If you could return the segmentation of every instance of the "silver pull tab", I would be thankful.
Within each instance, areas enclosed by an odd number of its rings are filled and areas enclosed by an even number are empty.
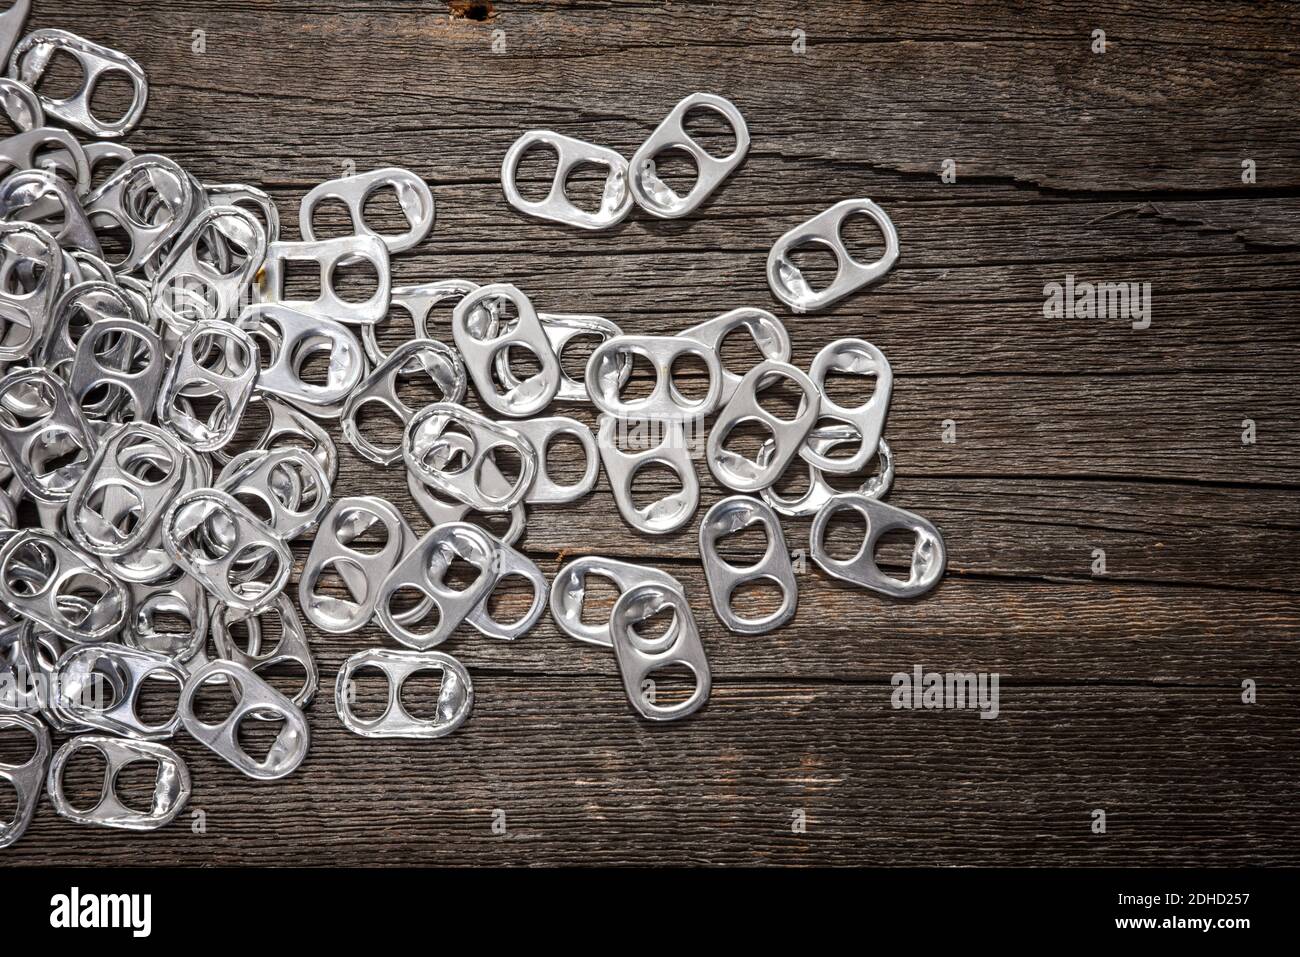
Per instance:
[[[0,547],[0,603],[72,642],[98,642],[118,633],[127,613],[128,596],[123,585],[100,568],[93,558],[46,530],[31,528],[8,537]]]
[[[628,422],[610,415],[600,415],[599,420],[598,443],[603,464],[616,504],[623,519],[636,530],[657,535],[673,532],[689,522],[699,503],[700,487],[686,439],[684,424],[680,419]],[[637,507],[631,491],[638,472],[649,464],[663,465],[674,473],[681,484],[681,489],[644,507]],[[636,451],[622,451],[620,442],[636,446]],[[620,435],[620,430],[627,430],[627,435]]]
[[[0,222],[0,312],[0,363],[25,359],[42,344],[60,294],[60,265],[62,253],[55,239],[41,227],[23,222]]]
[[[778,514],[790,517],[805,517],[813,515],[832,497],[842,493],[827,481],[822,470],[803,462],[808,474],[806,490],[796,496],[778,492],[775,485],[764,488],[760,493],[763,500]],[[883,436],[879,441],[877,453],[878,471],[867,478],[857,490],[860,494],[879,499],[889,492],[894,476],[893,452]],[[861,439],[856,429],[845,424],[820,427],[813,430],[805,441],[805,445],[821,455],[829,454],[836,446],[859,443]],[[759,465],[765,464],[770,448],[766,443],[759,451]]]
[[[629,166],[629,182],[632,195],[639,206],[656,217],[670,219],[685,216],[697,209],[727,176],[740,166],[749,148],[750,140],[746,124],[739,110],[726,99],[712,94],[694,93],[679,101],[633,156]],[[689,112],[696,109],[717,112],[732,129],[736,142],[732,152],[724,158],[713,157],[685,131],[684,121]],[[691,191],[684,197],[679,196],[656,175],[653,161],[658,154],[673,149],[683,150],[691,155],[697,167],[697,177]]]
[[[707,701],[711,688],[711,675],[697,626],[683,590],[655,584],[639,584],[623,592],[615,603],[610,620],[610,628],[615,654],[629,702],[641,717],[654,721],[678,720],[695,712]],[[669,705],[657,703],[652,675],[666,669],[679,666],[688,669],[695,678],[695,688],[685,700]],[[644,637],[637,628],[666,609],[672,610],[673,616],[664,634],[657,637]]]
[[[17,806],[14,818],[8,822],[0,821],[0,849],[11,846],[21,838],[34,816],[39,801],[51,750],[49,732],[39,719],[29,715],[0,713],[0,728],[18,728],[30,733],[35,740],[35,747],[31,757],[19,765],[0,761],[0,779],[13,787],[17,796]]]
[[[424,373],[441,392],[440,401],[459,404],[464,399],[466,388],[466,372],[459,356],[453,349],[438,341],[422,338],[406,342],[394,349],[348,396],[340,415],[343,435],[361,456],[382,465],[392,465],[402,460],[402,446],[381,446],[362,433],[359,413],[368,406],[377,405],[391,412],[405,428],[415,413],[399,396],[399,383]]]
[[[893,223],[879,206],[866,198],[842,201],[782,235],[770,250],[767,265],[768,280],[773,293],[796,313],[806,313],[826,308],[857,290],[882,278],[894,267],[899,256],[899,239]],[[886,248],[880,259],[870,264],[862,264],[853,259],[844,245],[841,234],[844,221],[852,215],[866,215],[881,229]],[[838,265],[836,278],[822,290],[814,291],[790,257],[792,251],[807,244],[827,248],[835,255]]]
[[[286,585],[293,565],[292,555],[285,541],[243,505],[225,492],[209,488],[182,494],[175,499],[162,519],[163,544],[168,554],[203,586],[214,598],[247,614],[256,614],[270,606]],[[222,530],[221,540],[214,540],[213,528]],[[255,563],[252,571],[245,563]]]
[[[158,742],[126,740],[98,735],[82,735],[65,742],[51,761],[48,774],[48,791],[56,812],[67,819],[83,824],[134,831],[153,831],[170,823],[185,806],[192,792],[191,779],[186,765],[172,749]],[[77,808],[64,793],[63,778],[67,764],[77,753],[88,748],[97,751],[105,760],[104,778],[98,801],[89,809]],[[124,767],[139,762],[155,762],[157,770],[149,811],[140,811],[127,807],[116,794],[116,780]]]
[[[299,582],[299,600],[303,613],[316,627],[333,634],[350,633],[364,626],[373,616],[380,586],[401,559],[415,545],[416,537],[399,512],[384,499],[367,496],[339,498],[322,521],[314,539]],[[319,594],[318,589],[322,577],[329,572],[337,573],[347,590],[347,596]],[[383,530],[383,544],[377,548],[369,547],[363,551],[351,544],[376,525]]]
[[[301,709],[311,703],[318,689],[319,673],[300,620],[289,597],[281,593],[269,610],[257,615],[241,618],[239,613],[219,604],[212,612],[212,636],[218,658],[236,663],[257,674],[289,663],[302,672],[301,685],[291,700]],[[263,626],[263,620],[272,612],[278,621],[279,637],[273,642],[266,639],[267,630]],[[239,620],[247,630],[247,644],[242,649],[233,636],[232,625]]]
[[[668,588],[680,587],[675,578],[657,569],[599,556],[584,556],[570,562],[561,568],[552,583],[550,595],[550,610],[556,626],[571,637],[582,642],[603,647],[611,647],[613,642],[610,632],[608,618],[602,623],[594,624],[584,619],[583,610],[587,587],[587,578],[593,575],[611,582],[621,593],[639,584],[655,584]]]
[[[811,465],[831,474],[851,474],[862,471],[876,453],[887,416],[892,393],[892,370],[884,354],[872,344],[860,339],[840,339],[830,343],[819,352],[811,365],[809,377],[821,395],[820,417],[853,426],[860,437],[858,449],[853,455],[844,457],[832,456],[807,443],[799,451],[800,456]],[[846,407],[826,395],[826,377],[832,370],[875,378],[874,388],[868,400],[857,406]]]
[[[310,316],[273,304],[252,305],[241,314],[236,324],[253,338],[267,345],[266,360],[257,373],[256,388],[299,406],[309,413],[322,418],[333,418],[339,415],[344,401],[353,393],[365,372],[365,362],[360,342],[346,326],[326,317]],[[301,375],[306,359],[322,355],[328,357],[324,383],[307,382]]]
[[[131,57],[63,30],[43,29],[32,32],[14,47],[9,68],[9,76],[36,90],[55,52],[70,54],[81,66],[84,76],[78,92],[65,99],[40,98],[46,114],[92,136],[112,138],[123,136],[136,126],[143,114],[147,102],[148,88],[145,72]],[[91,100],[94,89],[105,75],[124,76],[132,88],[131,101],[121,116],[105,120],[93,114]]]
[[[522,292],[510,284],[499,283],[481,287],[463,298],[454,309],[452,321],[453,336],[477,391],[484,404],[499,414],[521,418],[540,412],[558,392],[561,378],[559,361],[531,303]],[[537,362],[540,370],[525,380],[512,379],[516,384],[501,392],[492,374],[499,360],[509,364],[512,349],[529,353]],[[484,303],[508,301],[517,313],[512,324],[501,323],[491,329],[476,327],[474,320]]]
[[[299,221],[302,239],[311,242],[316,240],[313,219],[316,210],[321,204],[332,201],[340,202],[347,208],[355,234],[371,236],[382,241],[390,253],[398,253],[413,248],[426,237],[433,227],[435,216],[434,198],[426,182],[408,169],[389,167],[327,181],[316,186],[304,196],[300,206]],[[364,206],[376,192],[387,188],[394,190],[400,208],[408,223],[408,230],[398,234],[378,233],[365,222]]]
[[[381,322],[388,312],[391,290],[389,250],[382,240],[373,235],[362,234],[315,241],[290,242],[282,240],[269,245],[262,280],[263,300],[316,316],[323,316],[351,325],[366,325]],[[373,291],[363,302],[341,297],[333,284],[337,267],[353,264],[361,260],[368,262],[377,274]],[[319,267],[319,292],[315,299],[286,300],[285,281],[288,261],[312,262]]]
[[[408,468],[436,491],[483,511],[505,511],[522,501],[533,482],[537,469],[537,453],[523,434],[511,426],[495,422],[454,403],[433,403],[416,413],[407,424],[403,445],[403,458]],[[507,449],[519,458],[519,476],[502,490],[487,485],[483,479],[484,461],[497,448]]]
[[[719,356],[722,383],[718,403],[723,406],[731,399],[743,375],[731,371],[721,364],[721,350],[723,341],[736,330],[743,330],[749,335],[763,358],[778,362],[789,362],[791,357],[791,340],[783,324],[768,311],[750,307],[740,307],[682,331],[680,335],[697,341]]]
[[[741,381],[731,400],[720,414],[709,434],[707,442],[707,463],[715,478],[723,485],[735,491],[756,492],[775,483],[791,460],[799,454],[805,439],[819,419],[821,398],[817,388],[805,374],[791,364],[766,360],[753,368]],[[777,416],[762,407],[757,396],[759,389],[780,378],[794,382],[803,394],[794,418],[786,419]],[[762,464],[725,447],[731,431],[743,423],[759,423],[770,432],[770,447]]]
[[[252,214],[237,206],[212,206],[198,212],[177,238],[160,265],[154,278],[151,299],[153,313],[176,335],[184,334],[196,321],[219,320],[229,325],[239,314],[251,283],[266,262],[268,242],[264,227]]]
[[[699,529],[699,547],[713,607],[719,620],[732,632],[749,635],[767,633],[784,624],[796,613],[798,590],[789,554],[778,518],[767,505],[751,497],[738,495],[720,500],[706,512]],[[732,598],[737,588],[750,582],[769,582],[778,586],[782,593],[782,604],[777,610],[759,619],[742,617],[733,610]],[[762,557],[755,563],[738,566],[722,558],[717,551],[719,539],[756,525],[763,527],[767,543]]]
[[[681,336],[650,336],[622,335],[609,339],[596,348],[589,358],[585,374],[585,386],[593,404],[602,412],[625,419],[677,419],[706,416],[716,411],[720,400],[722,384],[721,367],[716,352],[692,338]],[[704,364],[708,374],[708,387],[702,399],[689,399],[674,384],[674,366],[684,356],[696,357]],[[624,366],[638,355],[647,360],[656,373],[655,385],[647,396],[629,400],[622,399],[621,392],[629,377]]]
[[[506,199],[517,210],[531,216],[589,230],[600,230],[612,227],[623,220],[631,209],[633,201],[628,186],[628,162],[613,150],[548,130],[533,130],[523,133],[510,147],[502,161],[501,180]],[[553,182],[546,198],[537,202],[525,200],[519,191],[516,181],[518,166],[525,154],[538,147],[549,147],[555,152],[557,159]],[[608,170],[599,209],[593,213],[578,208],[567,196],[567,180],[572,170],[581,165],[603,166]]]
[[[349,731],[363,737],[432,739],[442,737],[455,731],[469,716],[475,698],[469,674],[461,663],[449,655],[435,651],[418,652],[372,649],[357,653],[346,660],[338,675],[335,688],[336,711],[341,722]],[[380,716],[373,719],[360,719],[352,710],[355,686],[353,676],[360,668],[374,668],[384,673],[389,682],[386,706]],[[436,716],[430,719],[420,719],[410,716],[401,703],[401,687],[411,675],[420,672],[438,672],[441,677]]]
[[[165,656],[110,643],[100,644],[73,646],[61,656],[54,668],[54,700],[56,709],[67,718],[90,727],[140,740],[164,740],[173,736],[179,727],[180,718],[176,713],[162,723],[148,723],[134,709],[144,681],[154,678],[175,682],[178,688],[185,684],[185,671]]]
[[[915,597],[933,588],[941,578],[946,564],[945,546],[939,529],[921,516],[855,492],[832,497],[818,512],[812,524],[810,535],[810,554],[815,563],[833,577],[897,598]],[[834,515],[843,510],[855,510],[866,522],[866,531],[863,543],[853,558],[846,560],[834,559],[826,550],[825,537],[828,526]],[[905,582],[884,574],[877,566],[874,557],[875,545],[884,534],[897,529],[911,531],[915,537],[909,575]]]
[[[194,672],[187,681],[181,695],[179,710],[182,724],[190,735],[248,777],[259,780],[272,780],[284,777],[296,770],[305,758],[309,748],[310,732],[303,713],[292,701],[247,668],[232,661],[214,660]],[[276,739],[260,762],[247,754],[238,741],[239,725],[248,718],[256,720],[278,719],[284,722]],[[208,683],[228,685],[236,703],[230,714],[218,724],[205,723],[195,713],[195,698],[200,688]]]
[[[380,587],[375,606],[378,622],[385,631],[402,644],[420,651],[427,650],[443,642],[479,605],[496,583],[494,564],[500,552],[485,531],[466,523],[451,523],[431,529],[393,569]],[[418,632],[400,620],[392,605],[399,592],[412,592],[432,602],[437,612],[437,622]],[[456,558],[462,559],[479,571],[475,579],[463,588],[456,588],[445,581],[445,573]]]
[[[530,504],[561,504],[575,501],[588,493],[594,488],[599,472],[599,453],[596,441],[588,427],[575,419],[563,416],[535,418],[516,422],[515,427],[531,444],[536,453],[538,462],[536,475],[524,501]],[[564,435],[575,439],[583,449],[584,464],[582,477],[576,482],[562,485],[552,480],[547,467],[548,450],[552,442]]]

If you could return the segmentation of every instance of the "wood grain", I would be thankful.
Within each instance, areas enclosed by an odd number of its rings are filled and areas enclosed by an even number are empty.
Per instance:
[[[1053,864],[1300,864],[1295,814],[1300,545],[1297,493],[1300,325],[1300,143],[1295,6],[1188,3],[1168,13],[1116,4],[878,4],[488,3],[478,21],[466,5],[388,1],[40,2],[29,26],[66,28],[133,53],[151,76],[150,109],[130,145],[170,155],[206,182],[251,182],[271,191],[294,238],[301,195],[346,167],[408,166],[433,185],[439,222],[428,242],[392,263],[399,283],[457,277],[519,284],[543,310],[605,314],[631,332],[670,333],[742,304],[773,309],[788,325],[801,366],[832,338],[862,335],[885,350],[896,374],[887,435],[898,461],[891,502],[925,514],[943,530],[950,555],[946,580],[922,600],[897,603],[832,581],[811,564],[799,574],[800,610],[788,627],[754,639],[728,634],[710,610],[692,525],[676,535],[646,539],[620,521],[605,479],[577,508],[531,508],[523,548],[550,578],[565,559],[592,552],[660,566],[684,583],[716,678],[707,709],[678,726],[648,727],[630,713],[610,654],[563,638],[547,615],[525,639],[506,644],[459,632],[445,646],[472,670],[475,714],[458,734],[434,743],[362,741],[333,716],[332,677],[349,653],[391,643],[374,626],[347,637],[309,631],[324,687],[309,711],[314,743],[307,765],[282,783],[253,784],[181,735],[207,832],[193,833],[188,815],[154,835],[123,835],[75,827],[44,806],[24,841],[0,854],[1,864]],[[754,136],[748,161],[694,217],[666,224],[637,213],[608,234],[581,235],[515,214],[500,194],[499,159],[521,130],[547,127],[631,154],[674,101],[698,88],[733,98]],[[863,194],[883,205],[899,229],[904,256],[888,279],[817,317],[793,317],[774,303],[764,279],[765,254],[780,233],[837,200]],[[1001,714],[892,709],[890,676],[923,669],[999,673]],[[1065,279],[1151,283],[1152,323],[1043,317],[1044,284]],[[384,494],[424,529],[400,469],[376,469],[341,443],[338,494]],[[808,520],[784,523],[790,547],[807,550]],[[699,460],[704,509],[722,495]],[[1093,810],[1107,811],[1107,834],[1091,833]],[[938,178],[946,158],[957,161],[957,183]],[[1093,29],[1106,30],[1107,52],[1092,53]],[[1242,160],[1256,162],[1257,183],[1242,183]],[[410,334],[395,323],[382,331],[386,344]],[[792,53],[792,30],[805,31],[806,53]],[[958,442],[943,442],[943,421],[957,422]],[[1257,443],[1243,445],[1244,419],[1255,422]],[[206,53],[192,53],[193,30],[205,31]],[[1241,702],[1249,678],[1259,700]]]

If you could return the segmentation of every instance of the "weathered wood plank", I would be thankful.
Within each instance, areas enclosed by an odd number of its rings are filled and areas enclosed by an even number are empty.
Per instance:
[[[0,863],[360,864],[471,863],[1298,864],[1294,814],[1297,655],[1296,368],[1300,201],[1295,6],[1184,4],[1176,14],[1094,3],[971,7],[961,3],[748,5],[743,14],[715,4],[494,3],[482,22],[424,2],[38,2],[30,27],[58,26],[118,45],[144,63],[152,82],[150,111],[130,145],[171,154],[207,182],[246,181],[272,189],[293,237],[299,197],[343,166],[407,165],[431,180],[440,205],[438,230],[416,253],[393,261],[400,282],[456,276],[516,282],[545,310],[602,312],[635,332],[671,332],[741,304],[767,306],[789,321],[800,365],[829,339],[860,334],[884,348],[898,376],[887,434],[899,462],[893,502],[926,514],[946,532],[949,576],[924,601],[897,603],[801,572],[801,609],[790,627],[757,639],[726,634],[709,608],[691,528],[659,540],[635,535],[618,520],[604,482],[580,510],[533,508],[524,547],[551,577],[564,557],[591,551],[662,565],[685,583],[717,678],[708,709],[679,727],[648,727],[629,714],[611,655],[560,636],[548,616],[525,639],[509,644],[458,633],[446,646],[472,669],[479,702],[457,735],[431,744],[365,741],[345,733],[333,715],[332,678],[347,654],[389,641],[374,627],[343,637],[309,631],[324,685],[310,712],[315,743],[305,768],[277,785],[253,785],[181,734],[208,832],[191,834],[188,817],[152,836],[90,831],[56,818],[49,807]],[[513,214],[500,195],[498,161],[520,130],[547,126],[631,153],[678,97],[697,88],[732,96],[747,117],[755,144],[746,165],[687,223],[654,223],[639,215],[608,235],[583,236]],[[887,280],[816,319],[792,319],[771,300],[762,266],[775,236],[838,198],[869,194],[889,210],[903,238],[903,260]],[[1001,716],[891,710],[888,675],[913,667],[1001,673]],[[1043,319],[1043,285],[1065,278],[1153,283],[1153,325],[1138,332],[1122,320]],[[338,494],[384,494],[416,518],[401,472],[362,464],[344,444]],[[1259,705],[1240,703],[1243,679],[1259,682]],[[804,545],[807,521],[785,523],[792,546]],[[1092,809],[1107,810],[1108,834],[1090,833]],[[1106,549],[1106,576],[1092,577],[1092,548]],[[943,159],[958,161],[958,183],[939,182]],[[1258,444],[1242,446],[1242,419],[1256,420]],[[958,443],[941,442],[942,420],[958,422]],[[1093,28],[1107,31],[1107,53],[1091,53]],[[506,812],[507,836],[491,833],[494,808]],[[1245,158],[1258,164],[1258,184],[1241,183]],[[791,833],[792,811],[807,813],[808,833]],[[207,53],[192,53],[192,30],[206,30]],[[794,28],[806,31],[807,53],[790,51]],[[706,477],[704,508],[721,496]]]
[[[889,684],[719,683],[705,711],[679,727],[649,727],[631,716],[615,680],[479,673],[475,714],[456,735],[436,742],[364,742],[348,734],[317,702],[312,755],[297,775],[271,786],[249,782],[187,738],[177,742],[196,780],[192,809],[206,814],[206,834],[193,834],[188,814],[159,833],[134,835],[80,828],[42,807],[25,839],[5,852],[0,863],[128,865],[134,863],[376,865],[431,863],[517,864],[702,863],[1205,865],[1240,863],[1246,847],[1254,864],[1297,864],[1291,747],[1300,711],[1286,691],[1263,689],[1259,705],[1242,705],[1234,688],[1062,689],[1000,684],[1000,717],[981,721],[974,712],[892,711]],[[1091,834],[1092,810],[1107,812],[1107,834]],[[807,833],[792,833],[792,812],[805,813]],[[491,831],[496,809],[505,812],[506,835]]]

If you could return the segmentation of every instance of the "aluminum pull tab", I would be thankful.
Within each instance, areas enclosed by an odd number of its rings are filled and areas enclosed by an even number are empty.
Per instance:
[[[713,607],[719,620],[731,631],[745,635],[765,634],[786,623],[796,612],[798,591],[789,553],[778,518],[767,505],[751,497],[739,495],[720,500],[706,512],[699,529],[699,547]],[[777,610],[759,619],[742,617],[733,610],[732,599],[736,589],[745,584],[760,581],[773,583],[782,591],[782,604]],[[756,525],[763,527],[767,543],[763,555],[757,562],[742,566],[735,565],[719,556],[717,546],[720,539]]]
[[[881,208],[867,198],[842,201],[782,235],[771,249],[767,263],[768,282],[775,296],[797,313],[807,313],[828,307],[857,290],[882,278],[893,268],[899,258],[899,238],[893,223]],[[844,221],[853,215],[865,215],[879,227],[884,239],[885,249],[880,259],[870,264],[862,264],[853,259],[842,241],[841,232]],[[814,291],[790,255],[797,248],[810,245],[828,248],[835,256],[838,264],[835,280],[819,291]]]

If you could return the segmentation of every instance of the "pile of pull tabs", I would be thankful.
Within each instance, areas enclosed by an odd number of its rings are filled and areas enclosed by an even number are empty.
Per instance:
[[[715,614],[730,631],[751,636],[778,628],[796,612],[797,586],[779,517],[813,516],[810,556],[829,575],[894,597],[912,597],[934,586],[945,566],[942,538],[927,520],[882,502],[893,472],[882,430],[892,386],[889,362],[870,342],[842,338],[820,350],[807,373],[792,365],[789,333],[770,311],[744,307],[671,335],[628,335],[600,316],[539,313],[515,286],[454,280],[392,288],[389,256],[415,247],[434,226],[434,197],[418,175],[390,167],[323,183],[302,199],[299,241],[281,240],[275,203],[253,186],[202,184],[170,159],[112,143],[138,123],[148,92],[144,73],[131,57],[57,29],[21,36],[22,3],[0,17],[0,49],[8,66],[0,103],[18,133],[0,142],[0,726],[28,730],[37,742],[30,761],[0,767],[19,797],[16,820],[0,826],[0,848],[22,836],[45,789],[59,815],[94,826],[149,831],[171,822],[192,793],[187,765],[165,742],[182,729],[246,776],[270,781],[294,772],[309,750],[305,714],[319,677],[291,591],[292,539],[312,540],[296,593],[302,616],[328,634],[354,633],[374,622],[401,647],[364,649],[346,661],[335,682],[336,714],[349,731],[368,737],[440,738],[463,724],[474,702],[469,672],[437,647],[464,623],[488,637],[512,641],[530,631],[548,604],[557,627],[577,640],[612,649],[631,707],[645,720],[666,721],[692,714],[708,699],[711,672],[683,584],[662,570],[590,555],[564,564],[549,588],[537,565],[516,548],[528,507],[570,504],[592,491],[602,462],[622,519],[639,532],[660,536],[684,527],[698,508],[700,485],[684,429],[717,414],[704,451],[709,473],[733,494],[708,509],[699,526],[699,549]],[[526,132],[505,156],[501,178],[508,203],[527,214],[586,229],[608,229],[637,207],[658,218],[688,216],[742,161],[750,143],[742,116],[726,99],[697,93],[677,104],[633,159],[547,130]],[[815,311],[882,276],[899,255],[891,221],[869,200],[849,200],[783,235],[768,260],[773,293],[796,312]],[[380,467],[404,467],[410,492],[433,526],[421,538],[392,504],[375,495],[330,499],[339,459],[325,423],[335,421],[358,454]],[[84,748],[104,757],[104,784],[93,808],[76,807],[64,793],[64,768]],[[724,160],[711,156],[684,132],[684,117],[695,108],[716,110],[734,130],[737,146]],[[514,183],[520,157],[543,145],[560,158],[547,200],[527,202]],[[845,216],[869,215],[885,235],[885,256],[869,266],[851,260],[838,235]],[[808,242],[835,249],[840,271],[832,285],[814,293],[788,254]],[[884,576],[872,557],[877,538],[900,527],[916,536],[907,580]],[[90,111],[91,88],[107,72],[128,78],[135,93],[125,115],[107,122]],[[867,537],[854,559],[831,558],[824,541],[829,520],[846,509],[865,519]],[[86,72],[80,94],[57,100],[40,94],[40,78],[55,53],[71,54]],[[581,163],[608,169],[600,211],[582,212],[565,195],[567,173]],[[653,158],[665,149],[687,149],[700,168],[693,190],[681,197],[654,175]],[[353,713],[352,677],[362,668],[379,669],[389,680],[386,710],[371,720]],[[158,767],[151,808],[126,807],[114,790],[120,770],[142,760]],[[398,235],[374,232],[362,217],[366,200],[379,188],[393,188],[410,227]],[[171,680],[181,688],[176,713],[163,723],[143,719],[134,706],[145,679]],[[418,671],[442,675],[435,718],[414,718],[400,703],[401,684]],[[784,593],[779,610],[758,620],[737,615],[731,594],[750,581],[776,582]],[[739,568],[718,556],[718,539],[754,525],[766,531],[767,547],[758,563]],[[633,503],[632,480],[650,462],[672,469],[682,489],[644,508]],[[547,448],[567,435],[586,453],[581,480],[561,485],[547,470]],[[488,599],[511,576],[529,582],[532,603],[517,621],[496,621]],[[721,365],[718,346],[735,329],[750,334],[765,358],[741,375]],[[696,686],[684,700],[658,704],[645,679],[668,666],[689,668]],[[831,371],[875,377],[869,402],[846,408],[824,393]],[[338,294],[335,268],[364,261],[374,266],[375,290],[365,302]],[[588,575],[612,581],[620,594],[604,624],[581,615]],[[313,235],[313,212],[327,200],[346,204],[354,233],[327,239]],[[696,356],[709,373],[703,398],[688,398],[672,380],[675,361]],[[394,307],[410,314],[416,337],[385,352],[375,331]],[[239,744],[243,721],[278,721],[276,742],[257,760]],[[728,434],[749,421],[771,430],[755,461],[725,447]],[[784,378],[803,395],[791,419],[764,410],[760,393]],[[319,265],[319,295],[292,299],[284,283],[289,262]],[[216,724],[195,708],[199,688],[224,685],[235,707]],[[360,415],[379,406],[403,422],[401,443],[384,445]],[[566,372],[560,356],[576,337],[599,339],[580,382]],[[652,364],[658,380],[645,398],[621,397],[637,355]],[[441,400],[415,410],[399,399],[399,385],[426,376]],[[808,470],[807,491],[793,499],[776,494],[775,481],[799,459]],[[265,670],[289,661],[306,674],[292,696],[272,687]],[[577,419],[543,411],[574,402],[596,407],[598,435]],[[430,309],[451,301],[451,344],[430,335]],[[457,558],[480,572],[470,585],[452,585],[445,574]],[[660,637],[643,637],[637,626],[670,609],[673,620]],[[302,378],[306,358],[329,356],[324,382]],[[829,475],[863,475],[858,492],[838,493]],[[500,536],[471,520],[505,514],[511,520]],[[539,371],[521,378],[511,358],[522,348]],[[462,404],[470,381],[493,419]],[[508,449],[520,467],[508,478],[497,460]],[[268,424],[250,438],[246,427],[253,409]],[[327,575],[343,583],[342,593],[318,588]],[[50,729],[69,738],[53,752]]]

